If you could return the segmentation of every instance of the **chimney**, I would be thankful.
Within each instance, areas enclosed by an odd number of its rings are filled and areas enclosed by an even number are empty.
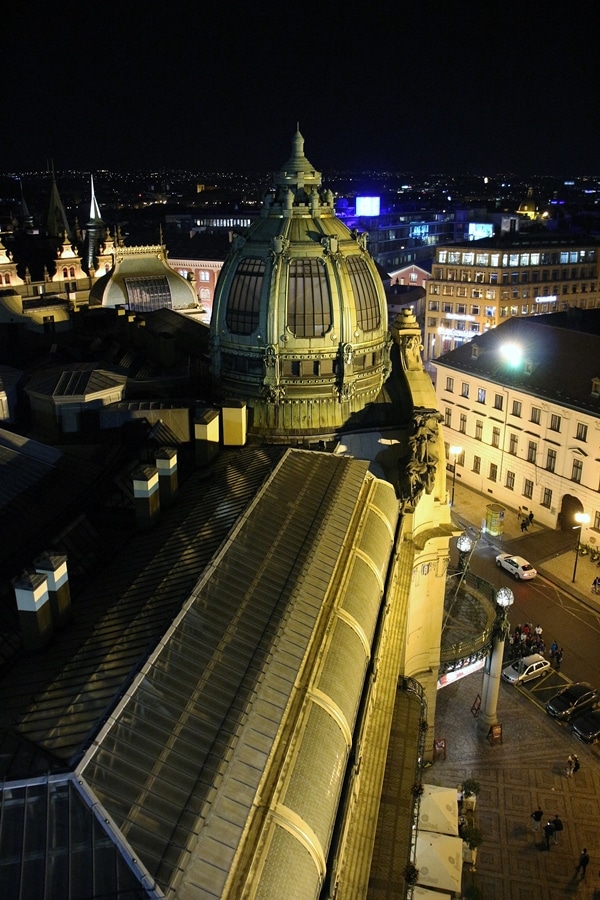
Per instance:
[[[53,636],[54,631],[49,599],[47,576],[33,572],[25,571],[21,575],[13,579],[12,583],[15,593],[20,624],[25,648],[29,650],[39,650],[46,646]]]
[[[219,452],[220,446],[220,423],[218,410],[214,409],[206,409],[197,412],[194,421],[194,429],[195,461],[198,466],[204,466],[208,465],[215,459]]]
[[[158,520],[160,513],[160,497],[158,472],[155,467],[149,465],[138,468],[132,475],[133,479],[134,505],[137,528],[141,531],[149,530]]]
[[[46,576],[49,596],[49,601],[52,621],[55,631],[67,625],[71,617],[71,600],[67,566],[67,556],[46,552],[33,561],[36,573]]]
[[[246,445],[247,429],[247,410],[246,403],[242,401],[231,400],[223,404],[222,410],[223,436],[223,444],[226,446],[236,446],[238,447]]]
[[[161,506],[167,506],[174,502],[178,489],[178,469],[177,450],[173,448],[162,448],[157,452],[155,461],[159,479],[159,488],[160,502]]]

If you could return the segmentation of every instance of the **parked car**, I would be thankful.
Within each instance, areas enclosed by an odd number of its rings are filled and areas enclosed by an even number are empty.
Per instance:
[[[588,682],[578,682],[567,686],[549,700],[546,705],[546,711],[552,716],[563,721],[569,721],[586,710],[596,705],[600,699],[600,693]]]
[[[591,744],[600,741],[600,709],[588,709],[575,719],[573,726],[573,734],[585,743]]]
[[[497,566],[503,568],[511,574],[518,580],[527,580],[536,577],[537,571],[527,560],[520,556],[514,555],[507,553],[502,553],[495,557]]]
[[[532,680],[540,676],[545,672],[551,669],[551,663],[540,654],[536,653],[517,660],[502,670],[502,678],[509,683],[516,685]]]

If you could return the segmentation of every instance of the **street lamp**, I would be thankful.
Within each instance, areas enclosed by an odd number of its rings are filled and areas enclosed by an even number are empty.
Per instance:
[[[572,527],[577,531],[577,537],[575,551],[575,557],[572,582],[575,583],[578,558],[581,534],[583,525],[589,523],[590,519],[589,514],[579,512],[574,515],[575,520],[578,524]]]
[[[509,588],[503,587],[496,592],[495,598],[500,611],[496,617],[491,651],[486,661],[482,688],[481,721],[488,727],[497,723],[497,707],[505,643],[509,628],[507,613],[514,600],[513,592]]]
[[[450,456],[454,458],[453,471],[452,491],[451,498],[451,506],[454,507],[455,482],[456,478],[456,463],[458,456],[462,453],[463,447],[454,445],[449,447]]]

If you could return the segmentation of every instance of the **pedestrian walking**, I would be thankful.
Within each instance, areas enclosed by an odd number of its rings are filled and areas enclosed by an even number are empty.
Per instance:
[[[600,592],[600,577],[596,576],[593,581],[592,584],[592,592],[596,594]]]
[[[519,523],[522,520],[523,516],[522,508],[523,507],[519,506],[517,515]]]
[[[576,867],[576,875],[581,869],[581,879],[585,878],[586,868],[589,863],[590,859],[587,848],[583,848],[579,858],[579,861]]]
[[[569,755],[567,759],[566,766],[566,777],[572,777],[574,768],[574,760],[572,755]]]
[[[531,814],[531,818],[533,822],[532,829],[534,832],[538,832],[540,830],[541,822],[543,815],[543,811],[538,804],[537,810],[536,808]]]
[[[555,655],[559,648],[557,643],[555,639],[550,647],[550,655],[552,662],[554,659]]]
[[[522,533],[526,532],[529,526],[529,522],[528,519],[524,519],[521,523],[521,531]]]
[[[556,672],[560,670],[563,657],[563,650],[561,646],[556,652],[554,658]]]
[[[530,510],[528,517],[528,523],[529,525],[533,524],[534,516],[533,512],[531,511]]]
[[[546,840],[547,849],[550,850],[550,842],[553,837],[554,833],[554,826],[552,822],[548,821],[544,827],[544,832]]]
[[[581,767],[579,759],[577,755],[573,753],[573,773],[576,773],[580,768]]]
[[[554,831],[554,843],[557,844],[558,842],[558,837],[559,833],[563,830],[563,825],[562,821],[557,813],[553,819]]]
[[[543,630],[542,626],[538,623],[535,627],[535,635],[539,637],[540,636],[542,635],[543,631]]]

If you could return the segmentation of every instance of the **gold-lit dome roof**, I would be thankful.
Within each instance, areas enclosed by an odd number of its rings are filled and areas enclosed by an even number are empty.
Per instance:
[[[284,440],[297,435],[334,433],[375,399],[389,370],[389,338],[386,301],[383,285],[374,262],[366,248],[366,235],[351,230],[335,215],[332,192],[321,187],[321,175],[304,156],[304,140],[298,129],[294,137],[291,156],[275,177],[273,190],[266,193],[261,217],[244,236],[237,236],[217,282],[211,322],[213,379],[223,399],[244,400],[249,408],[249,430],[271,440]]]

